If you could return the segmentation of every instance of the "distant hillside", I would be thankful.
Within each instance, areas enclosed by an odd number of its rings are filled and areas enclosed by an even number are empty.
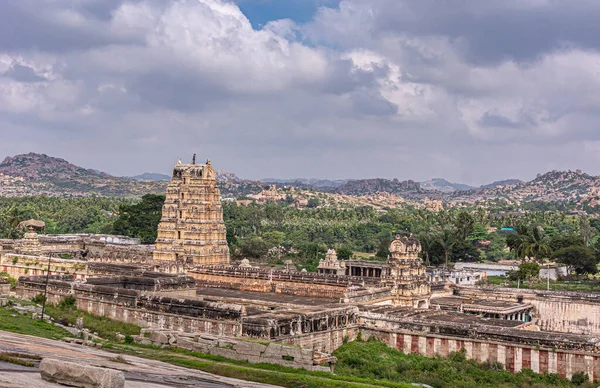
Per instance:
[[[261,182],[268,183],[276,184],[280,186],[290,186],[306,188],[323,188],[327,187],[334,188],[341,186],[349,181],[348,179],[338,180],[297,178],[293,179],[286,179],[266,178],[261,180]]]
[[[56,179],[95,178],[112,178],[108,174],[91,169],[86,169],[72,164],[63,159],[48,156],[44,154],[29,153],[5,158],[0,165],[0,173],[14,177],[22,177],[29,181],[39,181]]]
[[[600,178],[578,171],[555,171],[539,174],[534,180],[527,182],[521,182],[514,186],[507,186],[498,190],[508,193],[512,197],[518,200],[525,201],[573,201],[577,202],[586,197],[591,196],[596,196],[600,187]]]
[[[438,178],[420,184],[411,180],[402,181],[379,178],[351,180],[319,180],[305,179],[292,182],[275,179],[260,181],[245,180],[228,171],[217,171],[217,180],[222,196],[228,198],[239,198],[259,193],[272,181],[279,186],[289,184],[297,187],[299,192],[304,188],[332,194],[342,194],[348,196],[369,196],[382,193],[389,195],[390,207],[405,200],[421,201],[426,198],[441,200],[449,204],[477,204],[484,207],[487,201],[505,200],[517,204],[537,202],[559,203],[574,211],[600,213],[600,178],[579,171],[553,171],[538,175],[535,179],[525,182],[514,179],[499,181],[477,188],[451,182]],[[45,195],[49,196],[78,197],[90,195],[136,197],[149,193],[164,194],[169,178],[166,174],[146,173],[130,178],[116,177],[97,170],[82,168],[62,159],[43,154],[30,153],[6,158],[0,165],[0,196]]]
[[[370,195],[384,192],[396,195],[408,199],[421,199],[427,196],[431,197],[435,197],[435,193],[422,189],[418,183],[412,180],[400,181],[397,179],[390,180],[381,178],[371,179],[351,180],[330,191],[336,193],[348,195]]]
[[[430,180],[423,182],[419,182],[422,189],[429,190],[434,190],[446,193],[463,190],[468,190],[473,189],[473,187],[465,184],[456,183],[452,183],[444,179],[440,178],[434,178]]]
[[[5,158],[0,165],[0,173],[12,179],[4,179],[0,188],[0,195],[9,196],[40,195],[68,197],[78,197],[94,195],[107,196],[139,196],[149,193],[165,193],[166,183],[162,182],[145,182],[116,177],[96,170],[79,167],[63,159],[49,156],[44,154],[29,153]],[[21,180],[13,179],[16,177],[24,178]]]
[[[168,175],[159,173],[155,173],[145,172],[145,173],[130,177],[123,177],[126,179],[138,180],[143,181],[169,181],[171,177]]]
[[[489,184],[480,186],[481,189],[490,188],[503,187],[505,186],[514,185],[524,182],[518,179],[507,179],[505,180],[501,180],[493,182]]]

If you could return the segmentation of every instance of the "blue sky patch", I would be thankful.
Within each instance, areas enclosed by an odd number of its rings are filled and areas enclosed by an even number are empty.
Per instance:
[[[310,21],[320,6],[336,7],[340,0],[235,0],[241,10],[251,22],[254,29],[261,29],[266,23],[270,21],[288,18],[298,23],[304,23]]]

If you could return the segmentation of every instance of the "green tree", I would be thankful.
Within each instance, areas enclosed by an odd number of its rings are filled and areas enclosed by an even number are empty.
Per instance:
[[[426,232],[422,232],[419,236],[419,240],[421,245],[422,251],[422,255],[426,265],[429,266],[431,262],[430,258],[432,251],[435,247],[437,243],[435,235]]]
[[[318,198],[312,197],[308,200],[307,205],[307,207],[310,208],[317,208],[320,204],[320,202]]]
[[[486,227],[480,223],[473,223],[473,227],[466,239],[469,241],[480,241],[489,239],[490,236],[488,232]]]
[[[552,250],[552,251],[556,251],[560,249],[572,246],[585,246],[584,238],[580,235],[573,233],[566,234],[558,234],[549,238],[548,240],[548,244]]]
[[[518,266],[518,270],[514,272],[515,277],[521,280],[529,280],[532,278],[539,277],[540,267],[538,263],[526,262],[528,263],[522,263]]]
[[[259,237],[255,236],[243,239],[238,246],[237,255],[241,258],[248,258],[259,259],[264,257],[267,255],[269,248],[269,244]]]
[[[492,233],[490,236],[490,244],[486,252],[486,258],[491,261],[497,261],[505,257],[507,253],[506,254],[506,249],[507,245],[505,237],[498,233]]]
[[[448,266],[449,258],[453,248],[457,241],[455,237],[456,233],[455,230],[449,228],[445,228],[438,232],[436,240],[443,252],[444,258],[444,267],[447,268]]]
[[[457,216],[456,220],[454,224],[457,239],[462,241],[466,240],[469,235],[473,232],[475,221],[472,215],[462,210]]]
[[[343,246],[338,249],[337,250],[337,256],[339,260],[349,260],[353,257],[354,253],[353,250],[346,246]]]
[[[578,275],[589,274],[593,274],[597,272],[598,258],[590,248],[583,246],[572,246],[570,247],[562,248],[555,252],[553,256],[558,262],[566,266],[569,270],[569,272],[574,271]]]
[[[119,215],[113,226],[113,233],[132,237],[139,238],[142,243],[149,244],[154,243],[156,239],[158,226],[162,213],[162,207],[165,200],[165,196],[161,195],[148,194],[143,196],[139,203],[131,205],[120,205],[118,213]]]

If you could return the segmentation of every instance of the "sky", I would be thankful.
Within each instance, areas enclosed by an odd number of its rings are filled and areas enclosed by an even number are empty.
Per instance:
[[[210,158],[214,166],[247,178],[391,178],[421,180],[437,177],[468,184],[483,184],[506,178],[530,179],[549,170],[581,169],[593,175],[600,175],[600,2],[595,0],[168,0],[6,0],[0,3],[0,157],[30,152],[40,152],[115,175],[135,175],[146,171],[168,173],[179,158],[189,161],[195,152],[200,160]]]

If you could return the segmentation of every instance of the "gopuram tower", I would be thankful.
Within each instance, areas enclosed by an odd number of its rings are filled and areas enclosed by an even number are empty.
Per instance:
[[[216,183],[216,173],[208,160],[205,164],[195,164],[195,154],[191,164],[181,164],[180,159],[173,171],[173,175],[167,188],[166,199],[162,209],[162,217],[158,227],[158,234],[153,258],[155,262],[163,262],[180,263],[188,265],[206,265],[229,264],[230,260],[219,190]]]
[[[417,308],[428,308],[431,294],[430,286],[426,276],[426,269],[423,265],[421,259],[418,255],[421,250],[421,246],[419,240],[412,234],[408,236],[397,235],[389,247],[390,255],[387,260],[386,271],[382,279],[385,284],[393,287],[394,305],[411,306]]]

